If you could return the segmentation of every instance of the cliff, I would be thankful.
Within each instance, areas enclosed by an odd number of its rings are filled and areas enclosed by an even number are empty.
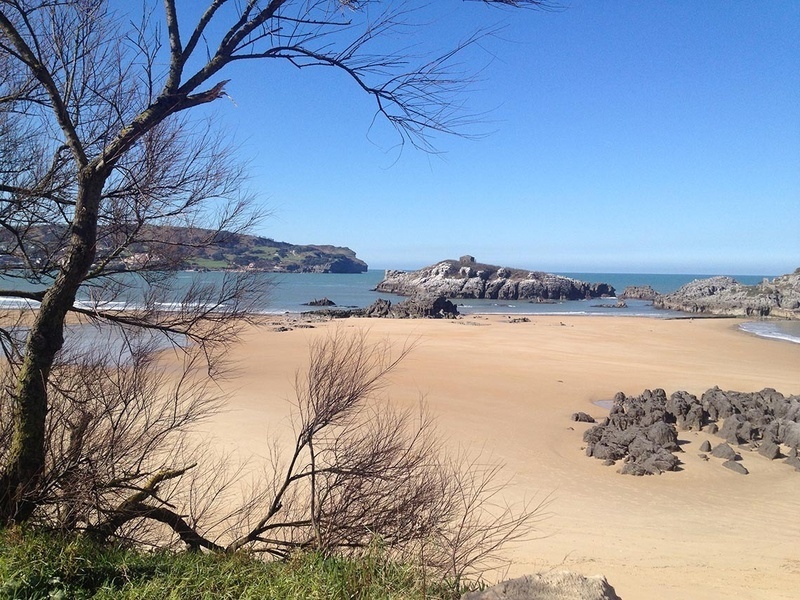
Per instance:
[[[474,262],[474,257],[465,256],[458,260],[446,260],[416,271],[409,272],[393,270],[387,270],[383,281],[376,286],[376,291],[408,296],[424,293],[449,298],[465,298],[543,301],[574,300],[615,295],[614,287],[604,283],[588,283],[562,276],[540,272],[502,267]]]
[[[800,319],[800,268],[793,273],[780,276],[753,286],[744,285],[730,277],[720,276],[694,281],[669,294],[656,297],[653,302],[655,307],[683,311],[692,313],[728,316],[770,316],[794,319]]]

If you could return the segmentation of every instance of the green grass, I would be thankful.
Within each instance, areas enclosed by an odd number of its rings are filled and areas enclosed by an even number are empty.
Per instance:
[[[81,538],[29,533],[16,529],[0,533],[0,599],[70,599],[125,600],[162,598],[166,599],[353,600],[395,600],[450,599],[459,597],[442,581],[424,581],[418,569],[387,560],[381,551],[373,550],[358,558],[325,557],[314,553],[299,554],[285,562],[264,562],[246,553],[228,555],[155,552],[145,552],[118,547],[99,547]]]

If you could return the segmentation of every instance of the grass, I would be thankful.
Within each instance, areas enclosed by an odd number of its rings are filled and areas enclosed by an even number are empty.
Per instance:
[[[449,600],[459,596],[445,581],[425,581],[418,569],[388,560],[383,552],[373,549],[358,558],[324,557],[315,553],[299,553],[287,562],[265,562],[246,553],[227,555],[196,553],[147,552],[118,546],[100,547],[80,537],[65,537],[13,529],[0,532],[0,599],[64,599],[123,600],[163,598],[173,600],[191,599],[328,600]]]

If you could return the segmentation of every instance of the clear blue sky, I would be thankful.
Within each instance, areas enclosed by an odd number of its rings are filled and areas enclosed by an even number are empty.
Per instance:
[[[431,156],[407,146],[399,153],[382,123],[371,127],[375,106],[346,77],[329,69],[297,70],[274,61],[236,71],[227,89],[234,102],[218,102],[213,106],[251,160],[252,186],[273,213],[256,233],[292,243],[325,243],[349,246],[374,268],[413,268],[469,253],[483,262],[553,271],[779,274],[800,268],[800,2],[635,1],[573,1],[552,12],[489,9],[477,2],[435,2],[422,17],[429,22],[410,40],[424,48],[443,49],[479,26],[505,25],[501,35],[486,40],[463,58],[470,69],[482,69],[479,82],[462,97],[469,111],[484,114],[482,124],[472,131],[490,133],[478,141],[441,135],[432,141],[443,154]]]

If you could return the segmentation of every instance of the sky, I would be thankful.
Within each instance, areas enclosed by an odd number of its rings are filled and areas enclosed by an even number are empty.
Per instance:
[[[250,166],[250,186],[271,214],[254,233],[286,242],[347,245],[373,268],[416,268],[469,253],[484,263],[559,272],[614,272],[778,275],[800,266],[800,2],[635,1],[567,1],[551,11],[488,8],[480,3],[437,0],[415,17],[422,23],[409,36],[379,40],[379,47],[413,45],[412,53],[445,50],[479,28],[497,30],[459,58],[462,69],[479,74],[458,99],[480,122],[465,130],[467,137],[436,135],[430,139],[438,152],[432,154],[404,145],[375,114],[375,103],[345,75],[332,69],[298,69],[277,61],[236,68],[227,87],[231,100],[213,103],[214,111]]]

